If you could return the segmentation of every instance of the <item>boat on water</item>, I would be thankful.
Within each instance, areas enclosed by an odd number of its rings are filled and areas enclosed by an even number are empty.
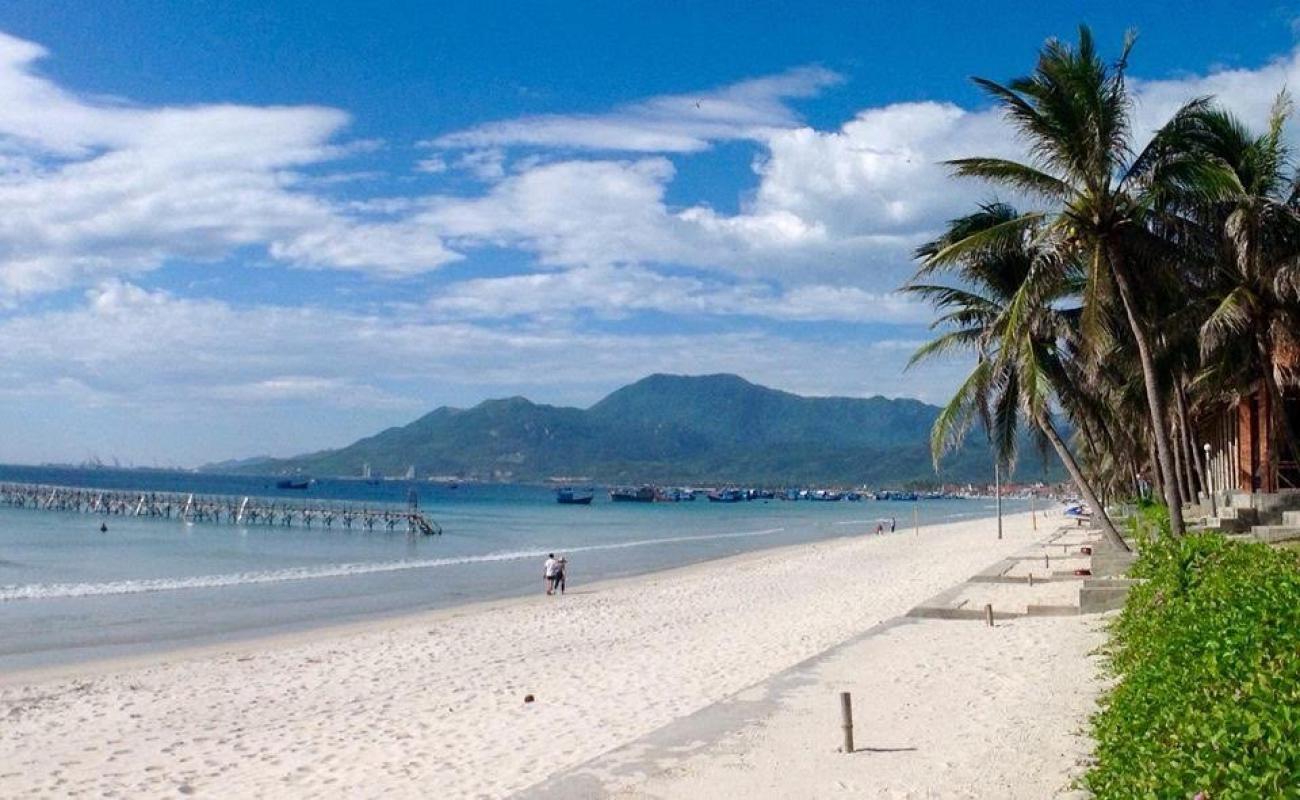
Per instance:
[[[561,487],[556,490],[556,500],[558,504],[573,505],[590,505],[593,499],[594,493],[590,490],[576,490],[571,487]]]
[[[876,500],[892,501],[911,502],[920,499],[918,493],[911,491],[883,490],[876,493]]]
[[[747,499],[747,493],[739,489],[725,489],[708,493],[707,498],[709,502],[722,503],[737,503]]]
[[[275,488],[285,490],[305,490],[309,489],[312,481],[309,477],[305,479],[284,479],[277,481]]]
[[[616,502],[634,502],[649,503],[655,500],[655,489],[651,486],[643,486],[641,487],[617,487],[610,490],[609,493],[611,501]]]

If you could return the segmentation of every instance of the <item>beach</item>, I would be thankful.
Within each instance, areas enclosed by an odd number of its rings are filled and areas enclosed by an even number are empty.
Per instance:
[[[1064,790],[1087,746],[1077,739],[1096,689],[1088,653],[1102,640],[1093,617],[1017,618],[990,629],[969,621],[925,621],[889,626],[912,607],[1043,538],[1025,514],[1008,517],[999,541],[991,518],[777,548],[632,578],[571,586],[564,597],[544,597],[539,560],[536,596],[121,661],[0,675],[1,796],[157,796],[178,792],[213,796],[494,797],[543,792],[566,774],[802,666],[817,673],[735,731],[722,730],[674,763],[584,787],[596,796],[720,796],[744,792],[754,796],[960,796],[1041,797]],[[901,748],[897,753],[838,755],[837,695],[832,685],[854,690],[866,717],[890,736],[863,735],[863,745]],[[834,756],[840,787],[765,783],[762,775],[828,775],[818,764]],[[770,752],[781,758],[752,755],[753,769],[736,768],[736,754]],[[995,746],[996,760],[980,755]]]

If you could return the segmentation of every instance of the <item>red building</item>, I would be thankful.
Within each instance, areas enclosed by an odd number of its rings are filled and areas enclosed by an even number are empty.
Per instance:
[[[1300,489],[1300,464],[1285,441],[1282,426],[1287,424],[1293,435],[1300,435],[1300,388],[1293,378],[1282,385],[1283,403],[1275,417],[1272,402],[1263,380],[1257,381],[1251,390],[1211,416],[1200,428],[1201,442],[1210,444],[1210,479],[1215,491],[1261,492],[1266,493]],[[1293,374],[1300,366],[1300,354],[1289,352],[1283,374]]]

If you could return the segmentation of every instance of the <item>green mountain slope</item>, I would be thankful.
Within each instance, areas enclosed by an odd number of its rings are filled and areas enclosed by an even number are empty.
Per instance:
[[[989,480],[991,469],[987,447],[974,435],[970,446],[947,458],[937,477],[928,454],[928,432],[939,409],[911,399],[805,397],[752,384],[734,375],[685,376],[653,375],[617,390],[587,410],[535,404],[522,397],[486,401],[470,409],[439,408],[407,425],[386,430],[340,449],[248,465],[247,472],[356,476],[365,464],[386,474],[400,474],[413,464],[419,473],[505,480],[538,480],[554,475],[581,475],[608,482],[692,482],[835,483],[889,486]],[[1059,477],[1054,471],[1045,475],[1038,455],[1025,453],[1019,478]]]

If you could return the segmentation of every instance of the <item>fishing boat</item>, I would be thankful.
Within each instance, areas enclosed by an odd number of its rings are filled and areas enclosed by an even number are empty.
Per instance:
[[[284,479],[277,481],[276,488],[283,490],[306,490],[310,487],[312,480],[308,478],[306,479]]]
[[[634,502],[649,503],[655,501],[655,489],[650,486],[643,486],[638,488],[628,487],[618,487],[610,490],[609,493],[611,501],[616,502]]]
[[[707,498],[709,502],[722,503],[737,503],[746,499],[746,493],[739,489],[725,489],[708,493]]]
[[[556,490],[556,500],[558,504],[573,505],[590,505],[593,499],[594,493],[590,490],[577,491],[571,487],[561,487]]]

